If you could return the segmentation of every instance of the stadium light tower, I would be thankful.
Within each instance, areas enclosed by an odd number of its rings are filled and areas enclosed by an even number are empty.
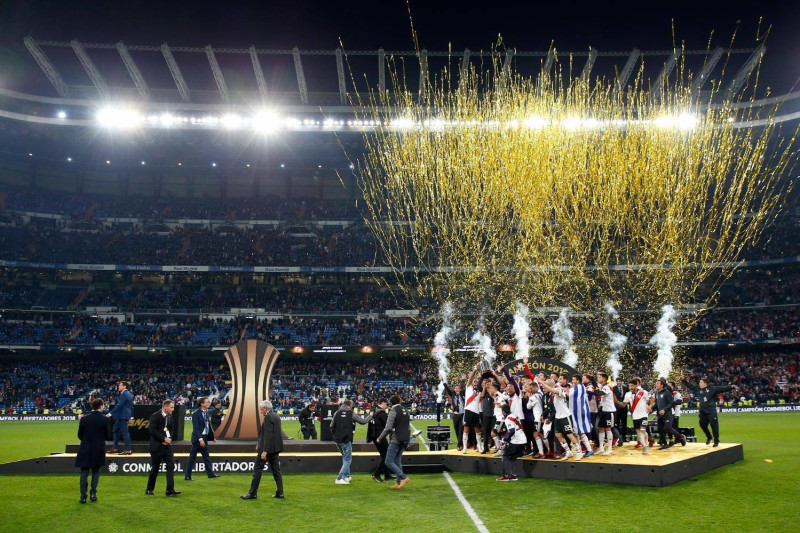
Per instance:
[[[249,53],[257,82],[259,91],[261,97],[262,103],[267,103],[267,87],[266,83],[255,46],[250,46]]]
[[[180,69],[172,54],[171,50],[167,43],[161,44],[161,50],[177,88],[178,91],[181,97],[184,102],[189,102],[190,98],[187,85]]]
[[[308,104],[308,92],[299,50],[297,46],[292,49],[293,59],[297,77],[301,103],[305,105]]]
[[[91,58],[86,51],[81,43],[77,39],[73,39],[70,43],[72,48],[101,98],[106,99],[109,94],[108,86]]]
[[[46,76],[50,81],[60,96],[65,98],[69,96],[68,88],[66,84],[58,71],[47,56],[32,37],[29,35],[23,39],[24,44]]]
[[[224,78],[214,53],[213,49],[210,44],[205,47],[205,52],[222,100],[222,101],[229,104],[230,100],[227,85]]]
[[[346,79],[343,64],[343,51],[339,47],[335,52],[337,68],[338,84],[339,88],[340,100],[341,105],[346,105],[347,99]]]
[[[130,75],[142,99],[149,100],[150,98],[149,88],[145,80],[128,50],[125,44],[120,40],[116,45],[116,47],[124,64]]]

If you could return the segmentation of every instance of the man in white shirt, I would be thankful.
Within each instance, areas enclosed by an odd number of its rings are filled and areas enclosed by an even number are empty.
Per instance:
[[[532,381],[527,383],[526,387],[528,394],[528,409],[532,411],[534,420],[534,425],[532,435],[537,447],[538,451],[533,457],[538,459],[545,457],[544,441],[541,437],[542,427],[543,422],[544,404],[543,395],[539,390],[539,386],[537,382]]]
[[[498,457],[503,455],[503,445],[500,440],[502,436],[502,429],[504,426],[504,416],[502,410],[502,405],[508,405],[509,399],[508,395],[499,390],[493,381],[489,388],[489,392],[493,399],[494,418],[496,422],[493,427],[491,434],[496,450],[493,456]]]
[[[640,378],[632,378],[629,383],[629,391],[626,395],[622,403],[626,405],[630,410],[634,425],[634,429],[637,435],[639,443],[643,449],[643,454],[649,454],[649,443],[646,429],[649,411],[648,406],[648,402],[650,398],[650,394],[642,387]]]
[[[574,456],[576,461],[583,457],[577,438],[573,430],[572,414],[568,403],[569,389],[569,382],[570,376],[566,371],[559,375],[559,381],[558,385],[553,384],[551,379],[543,384],[545,391],[553,393],[553,402],[555,410],[554,432],[565,453],[561,460],[569,459]],[[573,452],[571,452],[566,438],[572,443]]]
[[[613,447],[613,438],[612,429],[615,423],[616,405],[615,407],[613,391],[608,383],[608,375],[604,372],[598,372],[597,376],[599,388],[595,392],[595,396],[599,398],[599,407],[597,427],[599,444],[599,453],[603,455],[611,455]],[[607,441],[607,449],[604,449],[604,445]]]
[[[496,481],[517,481],[517,477],[515,473],[515,467],[516,459],[520,457],[524,452],[527,441],[524,431],[522,420],[511,414],[511,407],[507,404],[503,404],[501,409],[506,429],[504,441],[505,443],[503,455],[503,474]]]
[[[480,366],[479,362],[472,370],[467,380],[467,384],[465,392],[465,407],[463,435],[463,445],[462,453],[467,453],[468,447],[468,437],[470,428],[474,429],[476,436],[478,453],[483,453],[483,442],[481,436],[481,428],[482,424],[480,399],[479,378],[474,377]]]

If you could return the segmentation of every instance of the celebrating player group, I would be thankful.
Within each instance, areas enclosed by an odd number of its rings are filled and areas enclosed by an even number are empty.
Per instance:
[[[686,445],[686,437],[679,431],[679,420],[684,399],[675,385],[663,378],[656,380],[653,391],[646,390],[640,377],[632,377],[625,386],[619,378],[614,386],[605,372],[570,375],[566,372],[533,375],[524,357],[523,363],[511,371],[505,365],[480,373],[480,363],[474,367],[467,378],[464,396],[460,396],[460,386],[445,389],[455,413],[454,418],[459,450],[465,453],[472,447],[479,453],[503,457],[503,474],[497,481],[516,481],[515,461],[523,455],[537,459],[580,460],[595,454],[609,456],[627,440],[627,416],[630,411],[636,441],[635,448],[648,455],[655,444],[651,431],[650,416],[654,414],[659,438],[659,450],[666,450],[677,444]],[[718,442],[718,426],[712,423],[715,446]],[[524,377],[515,376],[515,370],[524,370]],[[711,434],[703,427],[708,436],[707,445],[711,442]],[[684,383],[693,392],[697,387]],[[475,443],[471,444],[473,430]]]

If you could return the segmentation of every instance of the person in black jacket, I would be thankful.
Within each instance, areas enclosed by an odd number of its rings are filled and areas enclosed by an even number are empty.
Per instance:
[[[666,435],[668,433],[684,446],[686,445],[686,437],[679,433],[673,426],[673,415],[674,399],[672,391],[664,378],[659,378],[655,384],[655,392],[651,400],[651,410],[654,404],[657,414],[657,421],[658,425],[660,449],[662,450],[670,448],[674,444],[667,444]]]
[[[388,404],[386,399],[379,399],[377,403],[377,407],[368,427],[368,439],[373,441],[381,457],[381,461],[376,470],[372,475],[372,479],[381,483],[391,478],[391,472],[388,468],[385,461],[388,448],[388,444],[385,440],[379,441],[377,439],[381,434],[385,428],[388,416],[386,410]]]
[[[149,422],[150,441],[149,448],[151,459],[151,467],[146,490],[146,495],[153,495],[158,473],[162,462],[166,464],[166,475],[167,481],[166,496],[180,495],[181,491],[174,490],[174,469],[175,463],[173,451],[171,447],[173,426],[172,421],[172,414],[174,410],[174,402],[166,399],[162,404],[162,408],[151,415]]]
[[[620,442],[613,444],[621,446],[626,442],[627,432],[627,428],[628,410],[627,405],[623,403],[625,396],[629,392],[629,388],[624,383],[623,379],[618,377],[616,380],[616,385],[612,388],[616,407],[616,416],[614,422],[615,427],[619,434],[618,438]]]
[[[720,441],[719,432],[719,425],[716,407],[716,398],[718,394],[731,391],[733,387],[729,385],[722,385],[710,387],[707,377],[699,379],[699,386],[691,384],[684,377],[681,381],[687,388],[693,392],[699,404],[699,422],[701,427],[707,438],[706,445],[710,444],[712,440],[712,433],[709,433],[708,428],[710,423],[713,434],[713,447],[717,447]]]
[[[311,403],[301,410],[298,419],[300,423],[304,440],[310,440],[308,439],[317,440],[317,432],[314,424],[317,416],[316,411],[317,407],[315,403]]]
[[[92,476],[90,497],[92,502],[96,502],[100,467],[105,464],[105,442],[111,439],[111,431],[107,417],[102,414],[104,404],[103,400],[98,398],[91,402],[92,412],[81,418],[79,423],[78,436],[81,442],[79,450],[76,456],[75,467],[81,468],[80,485],[80,503],[85,505],[87,498],[88,478],[90,470]]]
[[[284,449],[280,417],[273,410],[272,402],[264,400],[259,405],[259,410],[264,419],[259,428],[259,439],[256,447],[257,455],[254,467],[254,471],[250,489],[247,494],[240,496],[244,500],[252,500],[257,499],[257,493],[265,465],[272,471],[276,486],[276,491],[272,498],[284,499],[284,493],[280,466],[279,455]]]
[[[386,464],[389,469],[396,475],[396,484],[391,487],[393,489],[402,489],[411,480],[403,473],[402,466],[402,455],[408,444],[411,438],[410,420],[410,416],[406,408],[402,405],[400,396],[395,395],[390,398],[392,406],[387,419],[386,426],[377,439],[377,441],[385,441],[386,436],[392,432],[392,437],[387,451]]]
[[[224,414],[222,409],[221,402],[219,398],[215,398],[211,403],[212,408],[210,412],[209,419],[212,431],[216,432],[221,425]]]
[[[372,414],[365,418],[354,413],[352,409],[352,400],[346,399],[334,414],[330,424],[330,428],[337,447],[342,455],[343,463],[336,480],[335,483],[341,485],[350,484],[350,467],[352,460],[352,442],[356,421],[360,424],[367,424],[372,418]]]

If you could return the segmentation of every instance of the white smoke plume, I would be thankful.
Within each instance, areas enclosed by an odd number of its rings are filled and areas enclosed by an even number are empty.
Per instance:
[[[650,339],[649,344],[657,346],[657,357],[653,367],[659,378],[667,378],[672,369],[673,356],[672,349],[678,340],[672,329],[676,323],[677,312],[672,305],[664,305],[662,308],[662,315],[657,324],[657,333]]]
[[[447,358],[450,352],[448,344],[448,339],[453,330],[452,316],[453,314],[453,307],[450,302],[446,302],[442,307],[443,324],[441,330],[434,336],[434,347],[432,353],[437,362],[440,378],[440,382],[437,388],[437,402],[441,403],[443,399],[444,386],[449,376],[450,370]]]
[[[512,329],[515,337],[516,345],[517,355],[524,360],[528,359],[530,350],[529,341],[530,330],[529,319],[529,310],[527,306],[520,301],[516,301],[515,304],[516,311],[514,317],[514,323]]]
[[[557,320],[552,324],[551,329],[553,332],[553,342],[558,345],[558,349],[564,352],[562,360],[565,364],[573,367],[577,366],[578,356],[574,349],[574,334],[569,325],[569,314],[571,310],[565,307],[561,312]]]
[[[485,333],[485,324],[482,316],[478,321],[478,329],[472,337],[472,342],[478,346],[479,351],[483,353],[485,359],[491,368],[497,356],[497,354],[492,344],[491,338]]]
[[[621,334],[608,329],[606,332],[608,337],[608,344],[610,352],[605,365],[610,369],[612,376],[612,381],[616,381],[622,368],[619,358],[619,355],[627,344],[627,337]],[[613,319],[619,319],[619,314],[610,302],[606,302],[604,308],[607,314]]]

